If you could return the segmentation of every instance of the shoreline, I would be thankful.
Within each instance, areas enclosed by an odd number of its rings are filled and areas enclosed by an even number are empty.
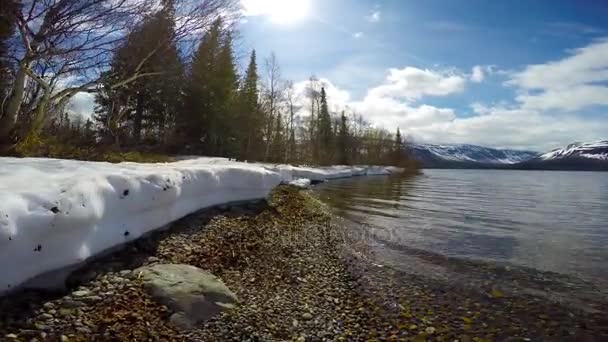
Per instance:
[[[108,163],[36,158],[0,158],[0,177],[2,184],[0,195],[0,269],[4,273],[0,280],[0,295],[11,292],[23,286],[49,288],[57,287],[65,280],[59,271],[81,264],[116,247],[136,240],[186,216],[203,209],[234,202],[262,200],[278,185],[291,183],[306,187],[305,181],[311,182],[366,175],[387,175],[404,170],[395,167],[359,166],[308,167],[274,164],[236,162],[223,158],[199,157],[162,164]],[[20,260],[18,266],[12,260]]]
[[[0,299],[0,335],[8,340],[69,341],[137,340],[143,339],[181,341],[231,340],[257,337],[262,340],[306,340],[313,338],[360,336],[363,332],[363,321],[358,310],[359,301],[352,280],[339,254],[338,236],[330,233],[330,217],[321,204],[310,196],[292,186],[279,186],[272,194],[268,203],[252,203],[204,210],[176,222],[170,228],[129,244],[123,248],[74,272],[68,279],[69,290],[56,292],[22,290]],[[156,304],[144,290],[141,281],[131,272],[138,267],[158,263],[176,263],[193,265],[210,271],[219,277],[241,300],[235,310],[224,314],[187,333],[179,332],[168,321],[170,313],[166,307]]]
[[[546,339],[573,341],[590,340],[608,335],[608,327],[599,325],[602,317],[590,320],[591,316],[528,296],[489,296],[373,264],[365,245],[352,236],[311,193],[288,186],[279,186],[271,195],[267,203],[259,202],[207,209],[180,220],[162,232],[156,232],[78,270],[68,280],[70,290],[61,292],[23,291],[0,299],[0,336],[6,340],[41,341],[167,340],[174,341],[242,340],[280,341],[439,340],[472,341]],[[170,310],[158,304],[143,290],[143,284],[132,271],[140,266],[158,263],[177,263],[193,265],[210,271],[219,277],[240,298],[236,310],[225,313],[187,333],[177,331],[169,322]]]

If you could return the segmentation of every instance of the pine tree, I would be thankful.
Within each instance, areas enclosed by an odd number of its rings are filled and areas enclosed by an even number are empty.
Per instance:
[[[402,138],[399,127],[397,130],[395,138],[395,149],[400,150],[401,150],[403,142],[402,139]]]
[[[272,139],[270,153],[270,161],[277,163],[281,163],[285,161],[286,144],[285,143],[284,130],[282,116],[280,113],[277,113],[275,126],[273,130],[274,134]]]
[[[217,142],[217,151],[219,155],[226,157],[237,157],[238,149],[237,137],[238,131],[236,112],[236,98],[238,87],[238,79],[232,45],[232,32],[225,32],[221,40],[221,48],[218,59],[218,65],[214,77],[214,92],[217,96],[217,101],[216,105],[217,115],[215,116],[218,121],[216,126],[218,131],[211,134]]]
[[[95,118],[104,133],[111,133],[115,141],[126,139],[130,134],[132,142],[137,143],[141,140],[142,131],[155,132],[155,137],[162,141],[167,136],[166,131],[173,125],[174,115],[178,107],[183,75],[183,65],[179,57],[178,49],[173,41],[174,31],[174,17],[173,0],[164,0],[162,9],[143,22],[141,26],[130,33],[125,42],[115,53],[110,70],[105,74],[109,76],[106,83],[106,92],[96,97],[97,106]],[[125,86],[117,89],[110,89],[109,85],[115,80],[126,77],[134,73],[142,61],[145,61],[139,72],[157,75],[140,79]]]
[[[240,116],[239,124],[240,140],[240,158],[243,160],[251,159],[252,160],[258,160],[263,156],[264,148],[262,138],[262,128],[263,120],[261,120],[261,112],[259,106],[259,93],[258,86],[259,78],[257,68],[256,53],[253,49],[241,91],[240,92],[239,106]]]
[[[344,165],[348,165],[349,163],[348,159],[349,153],[348,149],[349,143],[349,135],[350,135],[348,127],[347,119],[343,110],[340,119],[340,123],[338,137],[338,163]]]
[[[217,19],[203,37],[197,51],[194,56],[187,86],[185,104],[182,117],[180,119],[180,130],[184,138],[186,144],[203,143],[197,152],[212,152],[216,145],[215,137],[210,135],[218,130],[214,125],[216,121],[215,113],[217,108],[214,91],[215,88],[213,83],[217,68],[219,52],[221,48],[221,37],[222,23],[221,19]]]
[[[319,140],[321,164],[326,164],[331,163],[333,146],[332,147],[333,138],[332,125],[331,118],[329,112],[326,92],[324,87],[321,90],[321,102],[320,106],[318,130],[319,136],[318,138]]]
[[[395,136],[394,145],[392,153],[392,164],[397,166],[402,164],[404,158],[403,151],[403,141],[400,130],[401,129],[397,128],[397,131]]]
[[[184,65],[179,55],[179,50],[172,38],[175,34],[174,29],[175,17],[174,0],[163,0],[163,10],[159,12],[155,20],[157,24],[156,33],[157,40],[165,41],[164,46],[149,60],[147,72],[153,72],[160,73],[160,76],[142,79],[140,83],[140,88],[145,95],[146,102],[144,106],[145,114],[143,118],[146,122],[143,126],[147,131],[153,133],[160,142],[166,142],[173,134],[176,118],[176,114],[180,108],[182,88],[184,77]]]

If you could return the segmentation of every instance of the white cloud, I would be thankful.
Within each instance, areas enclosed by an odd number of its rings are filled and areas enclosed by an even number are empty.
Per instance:
[[[485,73],[483,68],[482,67],[482,66],[477,65],[472,68],[472,73],[470,78],[472,82],[479,83],[483,82],[485,78]]]
[[[426,105],[414,106],[400,101],[394,98],[367,96],[363,101],[350,103],[349,106],[357,112],[362,114],[370,121],[382,127],[393,130],[397,127],[407,127],[410,132],[414,131],[419,128],[426,127],[435,123],[448,121],[455,118],[455,114],[453,110],[445,108],[438,108]]]
[[[94,94],[81,92],[75,95],[71,100],[68,106],[68,111],[70,114],[79,115],[86,119],[91,118],[94,111],[95,99]]]
[[[586,95],[595,94],[592,98],[583,97],[575,92],[571,94],[553,94],[553,89],[547,90],[544,94],[528,99],[521,98],[526,94],[521,94],[511,101],[490,105],[479,102],[472,103],[470,116],[460,116],[451,108],[442,108],[423,103],[422,99],[426,96],[444,96],[461,92],[469,81],[482,80],[475,76],[475,67],[470,75],[461,73],[456,70],[450,71],[424,70],[411,67],[400,69],[390,69],[383,83],[368,90],[367,95],[358,101],[353,101],[348,91],[339,88],[327,79],[321,79],[326,87],[331,108],[336,112],[348,106],[354,112],[362,114],[368,121],[392,131],[399,126],[405,135],[421,142],[438,143],[468,143],[491,147],[523,149],[544,151],[576,141],[592,141],[606,138],[605,134],[608,130],[608,121],[598,117],[592,118],[569,114],[563,110],[580,105],[572,99],[583,98],[585,103],[593,102],[606,104],[608,97],[601,86],[591,89],[579,87]],[[562,111],[547,111],[543,108],[534,108],[533,101],[539,101],[548,106],[562,109]],[[484,76],[494,72],[494,66],[478,66]],[[308,82],[300,82],[300,86],[303,90]],[[524,101],[531,105],[523,106]]]
[[[399,127],[405,135],[421,142],[438,143],[467,143],[500,148],[530,149],[542,152],[577,141],[594,141],[608,138],[608,38],[573,51],[561,60],[529,66],[517,73],[499,71],[495,66],[481,65],[474,66],[469,74],[456,69],[448,70],[422,69],[409,66],[399,69],[389,69],[384,80],[362,82],[373,82],[378,84],[368,89],[365,95],[359,100],[353,100],[349,92],[340,88],[327,79],[321,79],[327,90],[330,106],[335,112],[347,107],[376,125],[392,131]],[[452,108],[443,108],[424,103],[424,99],[433,96],[447,96],[463,92],[468,82],[483,82],[490,75],[499,75],[510,80],[505,84],[516,88],[516,94],[514,98],[491,104],[475,102],[470,105],[469,113],[458,113]],[[579,115],[571,112],[588,106],[603,106],[604,112],[596,112],[591,115]],[[339,69],[340,74],[349,74],[357,68]],[[303,90],[308,85],[306,81],[297,84]],[[338,75],[332,74],[331,79],[337,79]],[[359,83],[342,81],[341,84]],[[370,73],[378,74],[372,69]]]
[[[340,88],[335,85],[327,78],[322,78],[318,79],[318,87],[324,87],[327,95],[330,110],[334,111],[338,111],[348,106],[351,100],[351,96],[349,92]],[[305,80],[294,84],[294,89],[298,99],[298,106],[304,107],[308,106],[306,99],[307,90],[310,85],[310,80]],[[309,114],[309,110],[304,108],[299,114],[305,116]]]
[[[362,38],[364,34],[362,33],[364,32],[357,32],[353,34],[353,37],[356,39]]]
[[[532,109],[549,110],[575,111],[590,106],[608,106],[608,87],[596,85],[578,85],[567,88],[548,89],[538,94],[533,95],[525,93],[519,95],[515,98],[518,102],[522,103],[523,107]]]
[[[366,20],[371,23],[378,23],[381,19],[381,11],[376,9],[369,14],[371,15],[366,16]]]
[[[376,91],[374,87],[362,101],[348,103],[349,107],[362,114],[365,118],[379,126],[391,130],[398,127],[408,136],[417,141],[433,143],[467,143],[493,147],[505,147],[543,151],[578,140],[596,140],[608,131],[608,122],[597,120],[587,120],[573,115],[551,115],[538,110],[522,108],[516,105],[507,106],[503,105],[488,106],[481,103],[475,103],[471,105],[474,115],[467,117],[458,117],[452,108],[441,108],[425,104],[413,104],[407,99]],[[452,90],[460,89],[456,87]]]
[[[570,56],[560,60],[546,63],[527,66],[523,71],[512,74],[511,79],[506,84],[519,88],[520,95],[516,98],[524,107],[545,110],[554,109],[568,111],[575,111],[591,106],[608,104],[608,88],[605,84],[608,80],[608,39],[601,39],[585,47],[570,51]]]
[[[468,117],[460,117],[453,120],[417,129],[415,135],[432,142],[453,143],[468,143],[498,147],[505,147],[543,151],[567,144],[580,140],[587,140],[592,141],[601,138],[608,130],[608,123],[604,120],[592,120],[570,115],[553,115],[538,111],[525,109],[517,107],[499,107],[487,107],[485,114]]]
[[[390,69],[385,84],[381,85],[370,90],[369,92],[372,97],[380,98],[385,97],[402,98],[410,101],[419,99],[425,96],[443,96],[461,92],[464,90],[467,81],[464,75],[452,72],[444,72],[426,69],[420,69],[412,67],[406,67],[402,69]]]
[[[380,98],[367,97],[362,101],[349,104],[351,107],[375,124],[390,130],[400,127],[402,132],[416,141],[431,143],[465,143],[493,147],[537,150],[545,151],[577,141],[592,141],[601,139],[608,131],[608,122],[604,120],[592,120],[570,115],[554,115],[535,110],[530,110],[517,107],[487,106],[478,103],[473,105],[476,116],[458,117],[453,109],[436,107],[424,104],[415,106],[390,98]]]

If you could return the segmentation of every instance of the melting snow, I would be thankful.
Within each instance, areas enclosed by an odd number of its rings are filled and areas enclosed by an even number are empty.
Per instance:
[[[146,164],[128,163],[114,164],[65,160],[0,158],[0,293],[12,289],[41,274],[79,264],[100,253],[133,240],[200,209],[230,202],[264,199],[280,182],[303,185],[335,178],[368,175],[385,175],[400,170],[395,168],[338,166],[323,168],[300,167],[281,165],[239,163],[220,158],[192,158],[165,164]]]
[[[306,179],[302,178],[294,180],[288,183],[291,185],[300,188],[308,188],[311,186],[311,182],[310,179]]]

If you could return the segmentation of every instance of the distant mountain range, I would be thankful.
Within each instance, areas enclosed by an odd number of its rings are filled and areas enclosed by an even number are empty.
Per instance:
[[[409,153],[426,168],[477,168],[485,169],[489,168],[500,169],[527,169],[550,170],[591,170],[608,171],[608,141],[600,141],[593,143],[574,143],[564,148],[556,149],[544,154],[531,151],[522,151],[490,148],[467,144],[456,145],[411,144]]]
[[[502,165],[512,165],[538,157],[540,153],[527,151],[504,150],[465,144],[461,145],[443,145],[421,144],[411,144],[411,153],[425,168],[489,168]]]
[[[563,148],[556,149],[532,159],[523,162],[517,165],[521,169],[569,170],[602,171],[608,171],[608,140],[589,143],[575,143]]]

